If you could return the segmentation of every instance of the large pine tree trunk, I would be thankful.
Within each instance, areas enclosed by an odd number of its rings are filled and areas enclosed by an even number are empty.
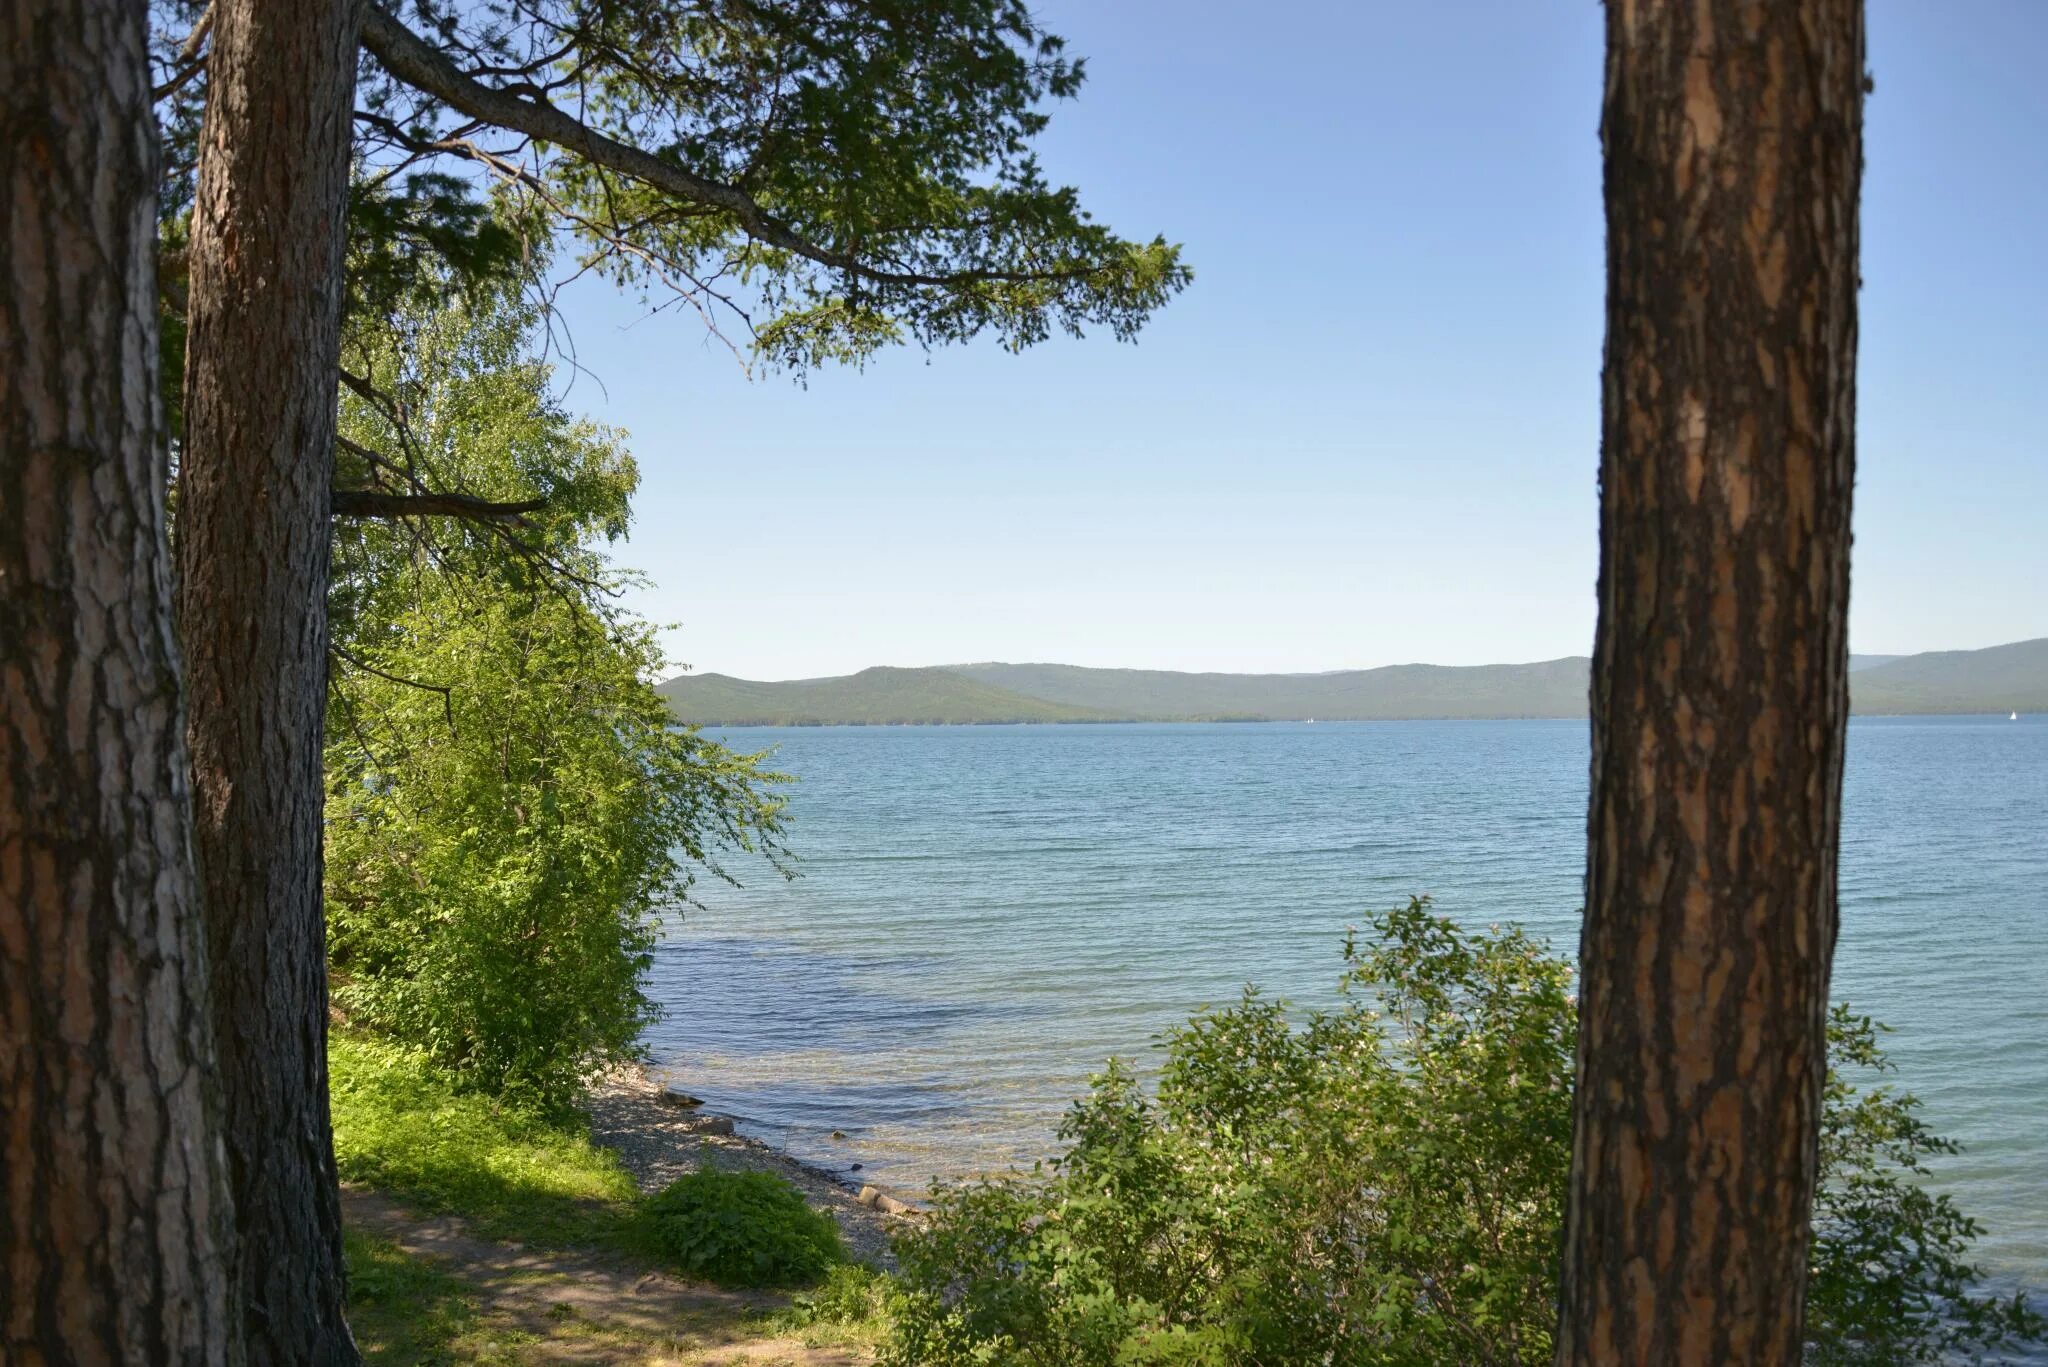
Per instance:
[[[190,304],[178,534],[180,627],[190,668],[190,727],[199,853],[214,967],[213,993],[238,1230],[247,1250],[240,1279],[252,1358],[311,1367],[358,1360],[344,1320],[339,1212],[327,1098],[325,953],[322,905],[322,723],[327,678],[326,592],[344,223],[359,10],[356,0],[216,0],[190,255]]]
[[[165,458],[157,436],[155,253],[156,154],[143,7],[123,0],[16,0],[0,19],[0,446],[0,1362],[25,1365],[239,1362],[228,1258],[231,1204],[209,1086],[213,1045],[205,998],[207,966],[193,861],[190,791],[164,529]]]
[[[1608,249],[1607,345],[1603,377],[1601,564],[1593,686],[1593,765],[1574,1152],[1562,1273],[1560,1364],[1790,1364],[1799,1361],[1830,963],[1836,932],[1836,857],[1845,721],[1863,61],[1863,0],[1609,0],[1603,132]]]

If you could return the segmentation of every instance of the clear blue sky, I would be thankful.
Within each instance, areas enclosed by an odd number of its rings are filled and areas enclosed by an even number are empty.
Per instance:
[[[865,666],[1001,659],[1188,669],[1283,670],[1542,659],[1588,651],[1593,630],[1602,239],[1597,132],[1602,17],[1594,0],[1465,0],[1447,5],[1045,0],[1041,13],[1091,64],[1082,97],[1057,107],[1044,161],[1121,232],[1181,240],[1198,278],[1132,345],[1059,339],[1019,358],[988,346],[886,355],[863,372],[750,380],[683,315],[651,316],[598,286],[566,301],[581,360],[603,382],[573,388],[571,406],[628,429],[644,475],[634,536],[621,558],[655,579],[635,606],[676,629],[665,638],[678,664],[766,679],[845,673]],[[2048,633],[2048,1],[1873,0],[1852,646],[1867,653],[1974,647]]]

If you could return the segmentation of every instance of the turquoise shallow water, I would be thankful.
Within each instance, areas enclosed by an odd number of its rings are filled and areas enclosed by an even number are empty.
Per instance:
[[[1345,927],[1418,891],[1469,922],[1519,921],[1566,953],[1576,949],[1589,743],[1583,722],[1504,722],[734,730],[723,734],[744,749],[776,747],[778,766],[799,776],[792,834],[804,875],[792,885],[756,873],[742,890],[701,886],[708,908],[673,924],[656,957],[652,991],[670,1010],[648,1041],[675,1079],[795,1155],[900,1188],[1044,1155],[1062,1108],[1109,1054],[1143,1059],[1158,1032],[1251,983],[1307,1003],[1330,994]],[[1985,1226],[1982,1260],[2003,1278],[2048,1287],[2048,720],[1867,718],[1851,723],[1835,994],[1894,1027],[1887,1046],[1938,1129],[1969,1146],[1936,1175]]]

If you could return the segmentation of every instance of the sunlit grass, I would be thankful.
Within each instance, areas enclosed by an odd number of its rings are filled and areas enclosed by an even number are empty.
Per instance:
[[[461,1215],[484,1238],[560,1246],[597,1245],[635,1249],[632,1218],[638,1191],[613,1152],[593,1144],[576,1123],[477,1094],[461,1092],[414,1051],[353,1032],[336,1031],[330,1039],[330,1074],[336,1153],[341,1180],[375,1187],[426,1213]]]

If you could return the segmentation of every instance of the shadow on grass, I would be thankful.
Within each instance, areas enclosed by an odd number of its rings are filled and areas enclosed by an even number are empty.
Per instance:
[[[592,1144],[580,1127],[457,1088],[412,1051],[351,1032],[336,1031],[330,1042],[331,1091],[337,1163],[342,1181],[367,1185],[403,1200],[422,1213],[461,1215],[480,1238],[553,1247],[595,1247],[641,1257],[650,1252],[637,1211],[638,1189],[611,1151]]]

